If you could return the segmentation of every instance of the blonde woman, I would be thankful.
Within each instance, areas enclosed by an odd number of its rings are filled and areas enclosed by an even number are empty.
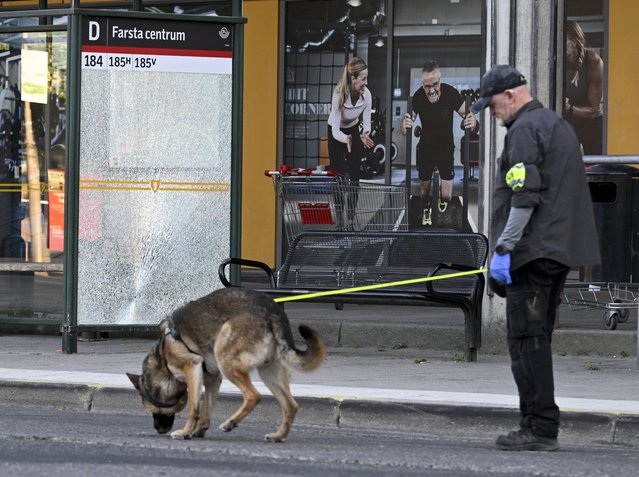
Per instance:
[[[597,155],[602,154],[603,96],[603,86],[604,66],[603,61],[599,55],[593,51],[586,49],[586,39],[583,31],[577,22],[569,20],[566,24],[566,59],[565,68],[566,78],[564,86],[564,117],[574,128],[583,149],[584,154]]]
[[[333,93],[332,99],[331,110],[328,120],[328,143],[330,162],[330,167],[342,177],[347,177],[352,181],[359,181],[361,161],[365,154],[364,148],[370,148],[374,146],[374,141],[370,138],[372,97],[367,87],[368,75],[368,68],[365,62],[359,57],[353,57],[345,66],[341,77]],[[357,200],[356,185],[352,184],[348,187],[351,191],[348,198],[347,217],[346,226],[350,226],[353,222]],[[342,205],[341,194],[336,200],[336,204],[340,209]],[[360,116],[364,128],[360,134]]]

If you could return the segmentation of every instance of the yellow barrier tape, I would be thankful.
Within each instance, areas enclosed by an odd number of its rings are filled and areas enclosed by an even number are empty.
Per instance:
[[[303,294],[277,298],[274,299],[275,302],[283,302],[301,300],[319,297],[350,293],[361,291],[384,288],[438,280],[454,278],[487,272],[489,269],[483,268],[475,270],[459,272],[444,275],[424,277],[420,278],[384,283],[348,288]]]

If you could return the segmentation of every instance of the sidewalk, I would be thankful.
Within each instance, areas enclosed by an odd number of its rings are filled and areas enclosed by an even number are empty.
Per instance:
[[[345,428],[362,428],[421,432],[433,435],[488,438],[516,427],[518,398],[509,367],[509,358],[504,355],[481,355],[476,363],[461,362],[454,352],[408,348],[392,349],[329,347],[325,364],[311,374],[294,373],[292,391],[301,406],[297,422]],[[78,354],[65,355],[60,352],[61,340],[60,336],[2,335],[0,339],[0,401],[4,403],[52,406],[93,411],[141,414],[145,412],[124,372],[140,373],[143,358],[154,342],[150,339],[114,339],[78,343]],[[555,376],[557,401],[562,411],[561,444],[592,444],[611,443],[639,446],[639,374],[634,357],[555,355]],[[213,424],[217,424],[239,404],[239,394],[235,387],[224,380]],[[249,419],[279,419],[279,412],[272,398],[266,398]],[[258,388],[265,396],[270,393],[259,382]]]

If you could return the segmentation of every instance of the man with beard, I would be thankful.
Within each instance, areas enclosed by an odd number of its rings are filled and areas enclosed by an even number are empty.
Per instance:
[[[414,119],[419,115],[421,123],[421,130],[417,151],[417,167],[421,183],[420,194],[425,206],[422,218],[422,225],[432,225],[430,197],[433,171],[438,168],[440,176],[439,211],[443,213],[452,197],[454,173],[454,139],[452,130],[454,111],[463,118],[462,127],[477,132],[479,124],[474,114],[466,111],[465,103],[460,93],[452,86],[441,82],[441,74],[439,64],[433,60],[426,60],[422,70],[422,79],[423,87],[415,92],[412,99],[412,112],[406,114],[400,126],[400,130],[405,136],[407,129],[412,128]]]

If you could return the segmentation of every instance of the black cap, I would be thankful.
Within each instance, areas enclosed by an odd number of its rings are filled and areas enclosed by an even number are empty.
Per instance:
[[[492,96],[506,90],[527,84],[525,77],[519,73],[516,69],[508,65],[496,65],[485,73],[481,79],[480,88],[480,99],[473,104],[470,109],[473,113],[477,113],[487,106]]]

